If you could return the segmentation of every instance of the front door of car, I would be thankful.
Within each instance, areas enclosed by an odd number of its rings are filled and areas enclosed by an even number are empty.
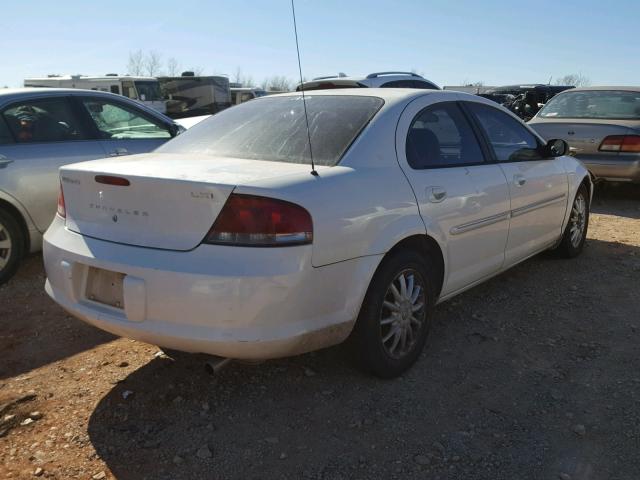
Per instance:
[[[428,234],[437,239],[444,248],[446,270],[442,296],[455,292],[496,272],[502,267],[509,226],[509,192],[505,177],[498,165],[485,163],[485,153],[463,111],[456,101],[441,101],[441,95],[434,93],[415,100],[407,106],[399,121],[396,137],[398,160],[414,191]]]
[[[58,169],[62,165],[105,157],[105,152],[99,140],[91,138],[90,133],[74,109],[68,97],[60,96],[50,96],[35,99],[13,102],[3,107],[0,112],[0,131],[4,130],[5,134],[0,136],[0,189],[8,193],[24,206],[39,231],[44,232],[52,221],[56,211],[56,201],[60,183]]]
[[[122,102],[103,97],[96,97],[85,96],[78,98],[81,104],[95,124],[98,134],[102,139],[104,148],[109,156],[118,156],[150,152],[171,138],[170,124],[163,122],[144,111]]]
[[[560,237],[567,204],[567,176],[558,158],[543,158],[541,142],[519,121],[508,114],[489,105],[473,102],[464,102],[466,106],[477,121],[488,143],[491,147],[494,160],[498,162],[509,183],[511,202],[511,216],[509,238],[505,255],[505,265],[509,266],[551,245]]]

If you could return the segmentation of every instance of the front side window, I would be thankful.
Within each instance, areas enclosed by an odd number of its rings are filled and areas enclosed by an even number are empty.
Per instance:
[[[82,140],[88,138],[75,115],[67,98],[50,98],[24,102],[12,105],[4,111],[2,115],[14,138],[19,143],[54,142]]]
[[[310,163],[309,140],[310,135],[314,162],[318,165],[336,165],[344,153],[384,103],[381,98],[366,96],[352,96],[306,95],[306,103],[309,131],[308,135],[302,96],[270,96],[243,103],[233,108],[224,110],[197,124],[159,148],[156,152],[188,154],[202,154],[216,156],[306,164]]]
[[[473,113],[485,134],[495,154],[496,159],[501,162],[536,160],[541,158],[538,142],[534,135],[521,123],[509,115],[493,107],[473,102],[465,102],[465,104]]]
[[[101,137],[105,139],[137,139],[160,138],[170,138],[171,136],[167,126],[146,116],[140,114],[130,107],[114,103],[100,99],[83,99],[83,103],[96,125]]]
[[[407,160],[410,166],[415,169],[421,169],[476,164],[484,161],[481,149],[471,127],[468,123],[459,107],[454,102],[444,102],[427,108],[418,114],[412,123],[407,136],[406,149]]]
[[[587,90],[585,91],[574,91],[563,93],[552,98],[540,112],[538,116],[544,118],[572,118],[640,120],[640,92]]]

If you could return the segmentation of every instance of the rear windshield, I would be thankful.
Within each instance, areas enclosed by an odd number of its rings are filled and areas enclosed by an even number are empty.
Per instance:
[[[599,119],[617,119],[640,120],[640,92],[620,91],[577,91],[573,92],[567,92],[557,96],[548,102],[537,116],[545,118],[576,118]]]
[[[229,108],[199,123],[159,148],[157,152],[187,154],[203,154],[226,157],[297,163],[310,163],[309,144],[302,96],[271,96],[258,99]],[[320,96],[306,95],[306,102],[314,163],[321,165],[336,165],[346,150],[383,104],[381,98],[362,96]]]

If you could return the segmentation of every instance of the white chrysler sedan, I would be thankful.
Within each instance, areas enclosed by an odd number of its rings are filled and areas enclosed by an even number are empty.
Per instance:
[[[297,93],[260,98],[214,115],[149,154],[92,161],[62,167],[58,215],[43,239],[48,294],[73,315],[109,332],[180,351],[205,353],[235,359],[264,359],[293,355],[337,344],[350,337],[357,358],[367,370],[383,378],[397,376],[416,361],[427,337],[434,306],[544,250],[553,249],[570,258],[581,252],[587,232],[592,185],[586,168],[565,154],[567,144],[560,140],[546,143],[516,117],[488,99],[456,92],[403,89],[320,90],[306,96],[307,126],[303,98]]]

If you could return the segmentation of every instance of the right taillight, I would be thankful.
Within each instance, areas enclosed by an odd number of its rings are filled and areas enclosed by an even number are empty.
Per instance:
[[[300,206],[290,202],[266,197],[238,194],[231,194],[206,237],[203,243],[242,246],[266,247],[299,245],[311,243],[313,238],[313,229],[311,216],[307,210]]]
[[[599,147],[599,151],[614,152],[627,152],[640,153],[640,135],[612,135],[604,138]]]
[[[62,187],[62,185],[60,184],[57,203],[57,213],[60,217],[65,218],[66,218],[66,211],[64,195]]]

